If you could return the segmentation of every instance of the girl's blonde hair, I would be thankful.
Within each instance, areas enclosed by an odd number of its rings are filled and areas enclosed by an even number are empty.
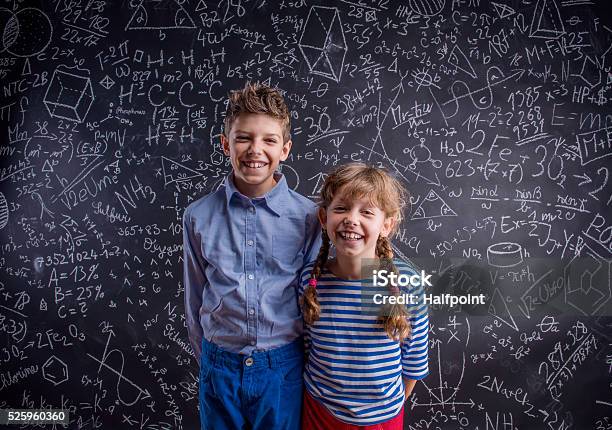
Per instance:
[[[391,234],[396,230],[402,219],[402,210],[409,200],[409,194],[398,180],[382,169],[368,166],[362,163],[352,163],[341,166],[327,177],[323,186],[319,206],[326,210],[338,192],[344,197],[351,200],[366,197],[376,206],[384,212],[386,218],[394,218],[394,223]],[[409,335],[410,327],[408,320],[408,312],[405,306],[400,304],[384,306],[379,319],[390,339],[402,342]],[[311,282],[306,289],[301,301],[305,323],[313,325],[320,317],[320,307],[315,286]],[[381,268],[399,275],[398,271],[393,262],[393,251],[388,237],[379,237],[376,246],[376,255],[380,260]],[[316,280],[320,277],[322,269],[326,264],[329,255],[330,239],[324,227],[322,233],[322,244],[311,273],[311,280]],[[399,289],[391,288],[389,292],[394,295],[399,295]]]

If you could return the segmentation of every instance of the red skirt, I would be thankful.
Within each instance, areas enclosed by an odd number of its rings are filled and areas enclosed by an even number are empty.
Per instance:
[[[397,416],[388,421],[378,424],[361,426],[347,423],[339,420],[330,413],[325,406],[321,404],[316,400],[305,389],[304,399],[304,403],[302,415],[302,429],[305,430],[403,430],[403,424],[404,409],[403,406]]]

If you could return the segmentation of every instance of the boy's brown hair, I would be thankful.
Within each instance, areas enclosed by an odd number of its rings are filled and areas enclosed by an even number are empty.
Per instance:
[[[228,98],[228,105],[224,121],[224,135],[228,137],[233,123],[238,116],[245,113],[258,114],[265,114],[281,121],[283,132],[283,142],[290,140],[290,112],[283,98],[278,89],[262,84],[258,82],[254,83],[247,82],[243,89],[231,91]]]

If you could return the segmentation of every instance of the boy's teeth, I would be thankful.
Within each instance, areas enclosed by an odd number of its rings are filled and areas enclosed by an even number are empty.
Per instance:
[[[244,163],[247,167],[254,168],[260,168],[265,166],[265,163],[259,162],[244,162]]]

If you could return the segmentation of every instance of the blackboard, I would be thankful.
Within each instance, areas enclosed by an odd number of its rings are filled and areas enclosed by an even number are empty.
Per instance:
[[[612,18],[605,0],[418,0],[324,1],[284,0],[157,1],[9,0],[0,3],[0,339],[0,408],[64,408],[71,413],[69,429],[197,429],[197,365],[186,335],[183,304],[181,218],[186,205],[218,187],[231,168],[219,145],[227,93],[251,79],[280,87],[292,111],[293,152],[281,168],[291,188],[315,200],[326,174],[339,164],[359,160],[389,169],[411,192],[411,204],[394,242],[396,254],[436,274],[435,293],[485,291],[488,305],[482,308],[433,306],[431,312],[429,377],[417,386],[406,408],[406,429],[612,429],[612,350],[611,309],[612,189],[609,184],[612,137]]]

